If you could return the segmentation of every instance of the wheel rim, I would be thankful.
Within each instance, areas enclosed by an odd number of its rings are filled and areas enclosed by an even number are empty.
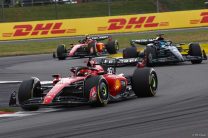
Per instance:
[[[155,74],[153,72],[150,77],[150,82],[149,82],[152,93],[153,92],[154,94],[157,88],[157,78]]]
[[[90,53],[93,54],[94,52],[94,50],[92,46],[90,49]]]
[[[116,45],[116,49],[118,52],[119,48],[119,45],[117,41],[115,45]]]
[[[103,100],[107,100],[108,96],[107,87],[105,83],[103,81],[100,85],[99,92],[100,90],[100,96]]]
[[[148,56],[149,62],[150,63],[152,63],[152,56],[151,52]]]

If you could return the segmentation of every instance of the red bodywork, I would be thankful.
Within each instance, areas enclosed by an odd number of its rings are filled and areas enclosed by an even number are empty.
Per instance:
[[[89,40],[84,43],[77,44],[73,45],[72,50],[71,48],[70,52],[67,54],[69,58],[70,57],[74,56],[77,50],[82,47],[88,48],[88,44],[94,42],[95,42],[96,47],[95,45],[96,50],[95,51],[99,53],[100,53],[104,52],[105,46],[105,44],[100,42],[98,42],[95,40]]]
[[[83,76],[78,76],[75,74],[74,73],[71,77],[65,78],[57,78],[57,75],[54,81],[55,82],[57,83],[53,85],[55,86],[47,93],[48,94],[44,97],[43,104],[46,105],[52,104],[53,99],[59,94],[64,87],[66,87],[75,82],[83,80],[90,76],[96,76],[105,71],[104,70],[100,65],[93,65],[93,69],[91,68],[87,69],[83,69],[78,72],[85,75]],[[121,82],[124,82],[126,88],[127,80],[122,74],[118,75],[108,73],[104,73],[103,76],[103,77],[106,81],[108,84],[109,93],[111,96],[115,96],[119,94],[123,89],[123,85],[121,85]],[[94,64],[96,62],[94,61],[90,61],[94,63],[91,64]],[[91,90],[92,92],[96,90]],[[91,96],[90,94],[89,98]],[[58,82],[56,81],[59,80]]]
[[[85,44],[78,44],[74,45],[68,54],[69,57],[75,56],[74,55],[78,48],[83,47],[87,47],[89,45]]]

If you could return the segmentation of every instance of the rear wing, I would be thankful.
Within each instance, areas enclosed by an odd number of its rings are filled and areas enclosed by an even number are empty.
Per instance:
[[[108,35],[104,36],[106,35],[102,36],[95,36],[89,37],[93,40],[100,41],[105,40],[113,37],[111,36],[106,36]]]
[[[120,58],[104,58],[100,60],[100,64],[105,65],[107,65],[109,67],[119,67],[133,65],[133,66],[137,64],[138,62],[142,62],[143,59],[139,57],[135,58],[126,58],[128,59]]]
[[[137,40],[131,40],[130,43],[132,45],[136,44],[145,45],[152,43],[153,43],[157,40],[155,39],[141,39]]]

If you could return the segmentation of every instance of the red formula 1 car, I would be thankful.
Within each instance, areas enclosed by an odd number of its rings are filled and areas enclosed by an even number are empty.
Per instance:
[[[65,48],[67,47],[63,44],[58,46],[56,52],[53,53],[53,57],[56,58],[56,56],[59,60],[63,60],[67,58],[68,57],[77,57],[94,56],[99,56],[105,54],[116,54],[119,49],[118,41],[117,40],[113,41],[111,36],[95,36],[89,37],[91,36],[86,36],[85,39],[81,40],[79,40],[79,43],[74,45],[72,43],[70,48]],[[98,41],[106,40],[104,39],[108,39],[108,42],[105,44]]]
[[[58,75],[53,75],[54,78],[53,81],[45,83],[41,82],[38,78],[33,78],[22,82],[19,88],[18,95],[18,99],[19,103],[23,110],[37,110],[41,106],[50,106],[72,104],[87,103],[93,106],[104,106],[110,101],[116,101],[137,96],[138,97],[150,97],[155,96],[158,84],[157,74],[153,68],[138,68],[134,71],[133,75],[127,76],[123,74],[116,74],[116,68],[110,67],[105,68],[98,64],[93,60],[89,60],[86,66],[71,67],[71,77],[62,78]]]

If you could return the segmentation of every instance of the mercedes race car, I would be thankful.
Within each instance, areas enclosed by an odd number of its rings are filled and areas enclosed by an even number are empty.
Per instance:
[[[60,105],[85,104],[89,104],[92,106],[105,106],[108,102],[117,101],[137,96],[138,97],[151,97],[155,95],[157,90],[158,84],[158,80],[156,72],[153,68],[136,68],[133,75],[116,74],[116,67],[108,67],[97,64],[95,60],[89,59],[86,66],[71,67],[71,76],[63,78],[58,75],[53,75],[54,78],[53,81],[45,82],[41,81],[37,78],[34,77],[21,83],[17,94],[18,98],[19,104],[23,110],[37,110],[41,106],[55,106]],[[11,101],[16,101],[16,98],[14,96],[14,92],[13,95]]]
[[[181,45],[185,45],[183,44],[177,45],[172,43],[171,41],[160,40],[152,39],[143,39],[141,40],[131,40],[131,47],[129,47],[123,50],[123,58],[121,58],[117,59],[118,65],[134,65],[138,63],[139,62],[145,62],[146,66],[150,66],[149,67],[157,65],[163,63],[167,64],[168,63],[176,63],[189,61],[193,64],[198,64],[202,62],[202,60],[207,60],[207,57],[205,51],[201,49],[199,43],[190,43],[188,47],[188,49],[183,49]],[[114,64],[115,60],[116,59],[105,59],[101,62],[104,64]],[[137,46],[136,48],[135,44],[145,45],[144,51],[137,51]]]
[[[68,57],[77,57],[94,56],[100,56],[104,54],[116,54],[119,49],[119,45],[117,40],[112,40],[112,37],[110,36],[86,36],[85,39],[81,40],[80,39],[78,44],[70,44],[72,45],[68,48],[63,44],[58,46],[56,52],[53,53],[53,57],[56,58],[56,57],[60,60],[64,60]],[[106,44],[99,41],[105,40],[108,39],[108,41]]]

